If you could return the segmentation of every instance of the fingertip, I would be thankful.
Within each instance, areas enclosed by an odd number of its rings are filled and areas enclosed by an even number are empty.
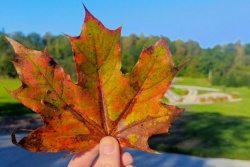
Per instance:
[[[120,150],[118,141],[114,138],[109,136],[102,138],[100,142],[100,152],[98,161],[98,165],[100,166],[104,166],[115,167],[120,165]]]
[[[111,154],[115,151],[117,152],[120,150],[118,149],[119,147],[118,141],[114,138],[110,136],[105,136],[107,137],[102,138],[100,142],[100,152],[104,154]]]
[[[129,152],[124,152],[121,159],[122,159],[122,165],[126,166],[127,167],[132,164],[133,164],[134,160],[132,156]]]
[[[135,167],[132,165],[128,165],[125,167]]]

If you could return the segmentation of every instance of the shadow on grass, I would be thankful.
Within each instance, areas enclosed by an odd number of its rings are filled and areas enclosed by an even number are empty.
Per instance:
[[[149,140],[150,147],[156,150],[166,152],[170,152],[194,155],[204,157],[219,157],[235,159],[245,159],[250,160],[250,154],[249,152],[250,148],[250,117],[245,117],[225,116],[217,112],[210,112],[196,113],[187,111],[180,117],[174,121],[170,129],[169,134],[165,134],[152,136]]]
[[[33,114],[34,112],[20,103],[0,103],[0,117],[4,117],[17,116],[21,116],[29,114]]]

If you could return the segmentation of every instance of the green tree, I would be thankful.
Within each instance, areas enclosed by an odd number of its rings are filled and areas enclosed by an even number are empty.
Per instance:
[[[17,75],[15,69],[14,71],[14,67],[11,62],[14,58],[14,52],[10,45],[5,38],[5,37],[7,34],[2,33],[0,36],[0,76],[1,78],[6,77],[16,77]]]
[[[229,72],[231,73],[228,73],[227,78],[226,76],[227,79],[225,83],[225,86],[230,87],[237,87],[238,86],[236,77],[234,73],[233,72]]]

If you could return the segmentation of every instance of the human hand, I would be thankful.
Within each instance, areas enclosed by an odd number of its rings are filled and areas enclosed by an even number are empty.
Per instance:
[[[71,160],[68,166],[69,167],[89,167],[93,164],[93,167],[121,167],[119,166],[126,167],[133,167],[132,162],[133,164],[133,159],[130,153],[126,152],[121,155],[120,146],[118,142],[115,138],[108,136],[101,139],[100,144],[95,147],[94,148],[87,152],[80,152],[75,155]],[[98,161],[93,162],[96,157],[99,152],[99,156],[97,160]]]

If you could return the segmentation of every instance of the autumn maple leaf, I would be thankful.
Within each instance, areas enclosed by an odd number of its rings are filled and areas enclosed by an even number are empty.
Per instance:
[[[121,73],[120,46],[120,35],[121,27],[115,30],[109,30],[86,9],[86,15],[80,36],[75,37],[67,36],[71,43],[73,51],[77,74],[78,83],[76,85],[59,65],[53,60],[46,49],[43,52],[29,49],[9,38],[7,38],[15,50],[16,57],[13,63],[22,82],[22,86],[18,89],[13,91],[8,90],[9,93],[22,103],[40,115],[44,123],[43,126],[33,131],[17,143],[14,132],[12,135],[12,140],[14,144],[28,150],[35,152],[57,152],[66,150],[72,153],[89,149],[97,145],[103,136],[113,136],[120,142],[121,146],[134,148],[150,152],[155,152],[148,147],[148,138],[155,134],[166,133],[175,117],[184,111],[184,109],[162,103],[162,98],[169,86],[174,76],[182,66],[175,67],[169,49],[165,44],[163,38],[150,47],[143,50],[138,61],[130,75]]]

